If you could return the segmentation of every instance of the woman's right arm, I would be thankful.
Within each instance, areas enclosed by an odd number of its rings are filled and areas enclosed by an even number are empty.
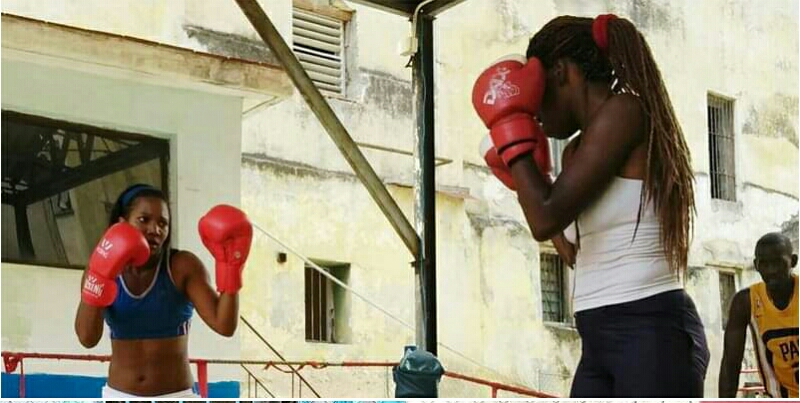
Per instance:
[[[75,331],[81,344],[87,348],[92,348],[97,345],[103,333],[103,314],[105,308],[93,306],[85,303],[81,298],[77,311],[74,325]],[[85,270],[81,280],[81,290],[86,279],[87,271]]]
[[[136,228],[127,223],[122,222],[113,225],[105,232],[98,246],[92,253],[81,281],[81,300],[76,314],[75,325],[75,331],[83,347],[91,348],[98,344],[103,332],[103,317],[104,309],[113,304],[118,292],[116,281],[117,276],[128,266],[138,267],[145,264],[151,256],[150,246],[142,233]]]
[[[636,96],[628,94],[622,94],[610,98],[604,105],[602,111],[580,135],[581,143],[576,149],[572,158],[580,163],[576,163],[561,172],[555,182],[551,186],[537,170],[532,157],[524,154],[510,163],[510,168],[514,182],[518,189],[517,196],[526,219],[536,240],[541,241],[547,240],[562,232],[587,208],[598,198],[624,165],[633,150],[647,139],[647,114]]]

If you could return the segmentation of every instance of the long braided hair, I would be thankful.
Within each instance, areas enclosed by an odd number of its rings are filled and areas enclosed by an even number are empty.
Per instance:
[[[648,117],[648,131],[647,167],[640,203],[639,219],[646,200],[652,200],[661,224],[661,240],[671,269],[680,272],[686,270],[691,232],[696,211],[694,201],[694,178],[692,173],[690,152],[661,76],[660,71],[643,36],[630,21],[610,15],[603,15],[595,19],[570,16],[557,17],[546,24],[529,42],[527,57],[537,57],[547,70],[560,58],[566,58],[577,64],[588,81],[607,83],[614,93],[629,93],[638,97]]]

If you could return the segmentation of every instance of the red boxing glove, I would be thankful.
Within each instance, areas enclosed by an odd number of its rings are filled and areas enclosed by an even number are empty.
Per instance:
[[[221,293],[236,293],[242,288],[242,273],[244,264],[248,257],[251,245],[253,230],[252,225],[244,212],[230,205],[216,205],[199,220],[198,229],[203,243],[215,259],[215,266],[217,291]]]
[[[502,160],[492,142],[491,138],[488,134],[482,140],[479,147],[479,152],[494,175],[508,188],[513,191],[516,191],[516,189],[510,170]]]
[[[507,165],[518,156],[530,152],[535,148],[537,139],[534,132],[540,127],[534,117],[540,108],[545,87],[545,71],[540,61],[534,57],[527,61],[522,55],[509,55],[495,62],[479,76],[473,87],[472,102],[477,113],[490,131],[490,135],[501,159]]]
[[[516,191],[516,187],[514,183],[510,170],[505,164],[499,156],[490,136],[486,135],[483,139],[480,144],[479,150],[480,154],[484,159],[487,165],[497,178],[507,187],[512,191]],[[539,129],[536,133],[537,140],[536,145],[532,151],[534,161],[539,171],[548,183],[552,183],[552,171],[551,154],[548,140]]]
[[[82,299],[86,304],[99,307],[105,307],[111,305],[114,301],[118,292],[115,280],[125,267],[129,265],[136,267],[145,264],[149,258],[151,253],[149,245],[143,234],[138,229],[125,222],[113,225],[107,230],[90,257],[87,274],[82,289]]]

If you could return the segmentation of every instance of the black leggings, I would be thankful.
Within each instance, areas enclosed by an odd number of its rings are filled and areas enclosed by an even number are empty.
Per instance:
[[[678,397],[703,397],[704,382],[710,355],[707,347],[704,329],[692,299],[682,290],[674,290],[640,300],[582,311],[576,314],[576,325],[582,340],[582,355],[573,381],[570,398],[627,397],[655,397],[659,398]]]

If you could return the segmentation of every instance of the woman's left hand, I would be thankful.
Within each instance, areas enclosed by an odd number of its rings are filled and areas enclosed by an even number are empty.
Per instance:
[[[575,260],[576,254],[576,250],[575,245],[569,242],[566,238],[562,232],[557,235],[551,239],[552,243],[565,264],[574,269]]]

